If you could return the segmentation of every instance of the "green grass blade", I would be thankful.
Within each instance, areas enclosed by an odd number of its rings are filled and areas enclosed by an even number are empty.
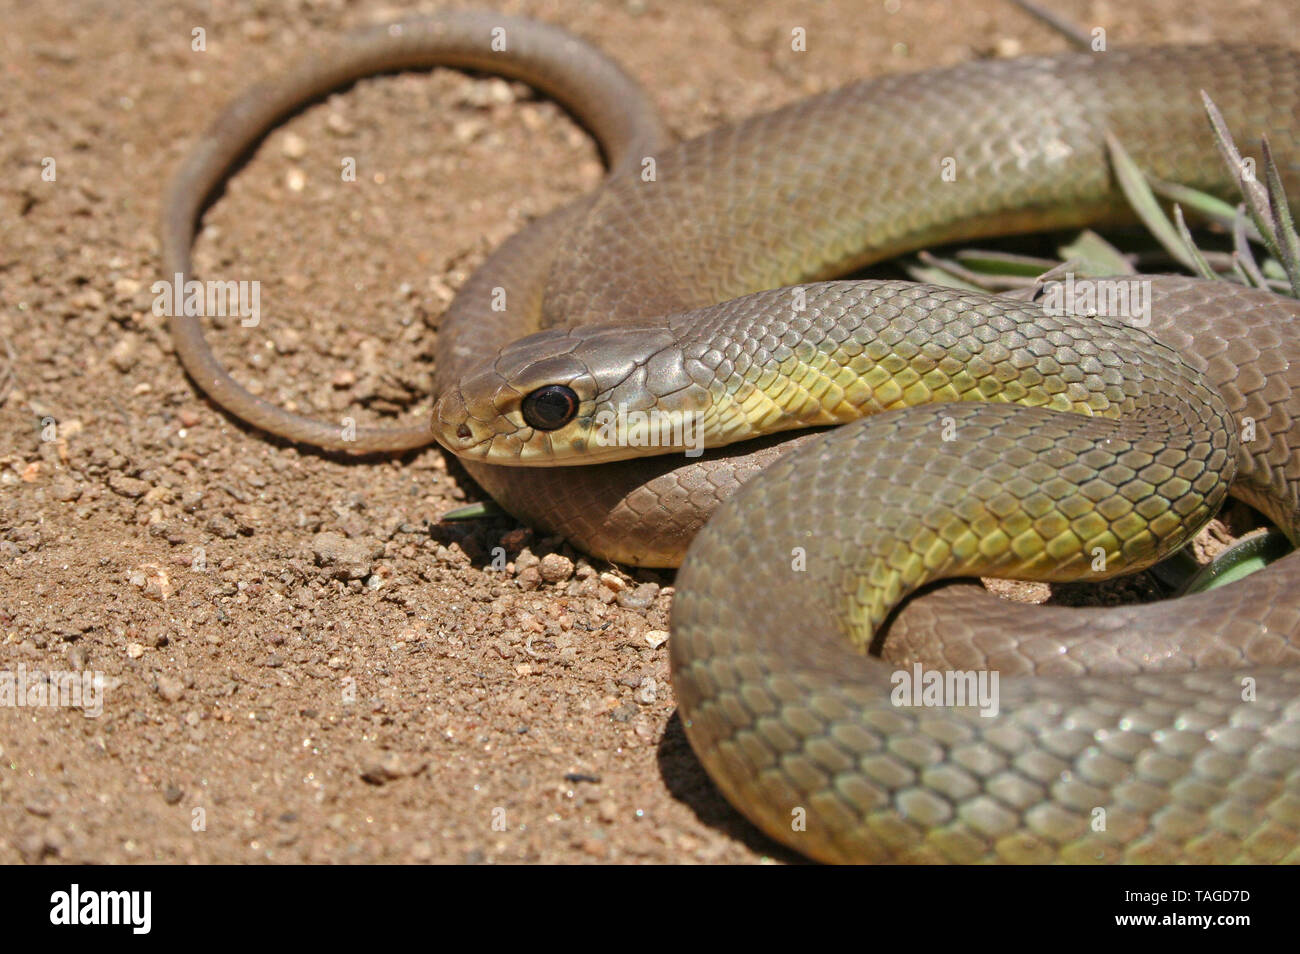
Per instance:
[[[1232,173],[1236,178],[1257,231],[1263,241],[1276,258],[1281,259],[1271,215],[1270,204],[1266,192],[1251,171],[1251,166],[1245,162],[1235,144],[1220,112],[1206,92],[1202,90],[1201,95],[1220,152]]]
[[[1075,274],[1094,277],[1136,274],[1136,270],[1126,256],[1112,244],[1095,232],[1085,229],[1078,234],[1071,242],[1058,248],[1058,253],[1063,260],[1075,262]]]
[[[1291,284],[1294,296],[1300,297],[1300,239],[1297,235],[1282,181],[1266,135],[1261,142],[1263,162],[1267,186],[1267,194],[1273,221],[1276,227],[1275,236],[1281,260]]]
[[[1246,213],[1244,204],[1238,203],[1232,229],[1234,245],[1234,266],[1240,270],[1248,277],[1246,284],[1259,288],[1267,288],[1267,282],[1256,261],[1248,238]]]
[[[499,517],[507,514],[496,502],[488,500],[469,504],[449,511],[440,517],[441,522],[450,522]]]
[[[1175,204],[1174,209],[1176,227],[1197,272],[1204,278],[1208,280],[1218,280],[1221,276],[1212,269],[1196,245],[1190,231],[1186,225],[1181,206]]]
[[[1164,198],[1181,205],[1204,219],[1217,223],[1225,229],[1233,228],[1237,210],[1234,206],[1214,196],[1189,187],[1147,176],[1148,183],[1156,194]],[[1253,224],[1248,224],[1248,234],[1251,239],[1258,242],[1263,242]]]
[[[938,267],[927,267],[913,261],[901,262],[901,266],[912,281],[972,291],[985,291],[980,287],[959,279],[946,270]]]
[[[1183,243],[1178,232],[1161,208],[1145,177],[1113,134],[1107,130],[1106,139],[1117,181],[1131,206],[1151,234],[1175,260],[1190,270],[1197,271],[1196,265]]]
[[[1208,591],[1238,580],[1265,567],[1291,552],[1293,548],[1287,537],[1279,531],[1271,530],[1265,533],[1257,534],[1244,538],[1222,553],[1209,564],[1202,568],[1181,587],[1178,596]]]
[[[953,256],[959,264],[973,271],[990,275],[1003,275],[1035,279],[1045,271],[1057,265],[1057,261],[1034,256],[996,251],[973,249],[959,251]]]

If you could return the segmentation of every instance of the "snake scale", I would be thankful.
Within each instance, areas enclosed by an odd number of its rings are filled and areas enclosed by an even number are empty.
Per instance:
[[[966,583],[935,588],[895,609],[906,593],[946,574],[1079,578],[1102,551],[1107,575],[1150,562],[1188,538],[1230,492],[1256,506],[1295,539],[1300,530],[1298,306],[1266,293],[1172,277],[1151,280],[1152,325],[1046,315],[1041,305],[905,283],[825,282],[866,264],[932,243],[1124,219],[1103,138],[1112,131],[1147,173],[1227,196],[1233,187],[1215,154],[1198,93],[1209,90],[1239,141],[1269,132],[1287,184],[1300,184],[1300,55],[1285,49],[1220,45],[1022,58],[868,80],[674,144],[638,85],[596,50],[555,27],[493,14],[461,12],[376,28],[306,56],[298,67],[239,96],[195,147],[167,193],[161,228],[165,274],[191,274],[189,247],[202,207],[239,158],[280,119],[327,92],[370,73],[445,65],[520,77],[568,108],[599,140],[611,169],[605,185],[509,238],[464,285],[440,325],[434,427],[362,428],[355,434],[271,406],[236,384],[213,358],[194,315],[171,318],[179,358],[217,403],[263,430],[319,446],[361,452],[419,447],[438,435],[487,491],[515,515],[614,561],[681,568],[672,613],[672,678],[692,747],[729,800],[774,838],[814,858],[836,861],[1296,861],[1300,820],[1300,555],[1227,588],[1171,603],[1079,610],[1005,603]],[[593,412],[620,402],[707,418],[710,450],[696,460],[669,453],[570,467],[590,455]],[[974,707],[891,700],[897,671],[915,665],[1003,675],[992,719]],[[788,429],[844,422],[842,427],[793,436]]]

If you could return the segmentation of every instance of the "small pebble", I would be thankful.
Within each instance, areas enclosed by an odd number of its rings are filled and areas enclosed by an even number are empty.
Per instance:
[[[168,702],[178,701],[183,695],[185,691],[184,683],[178,678],[167,675],[159,675],[157,679],[156,688],[159,695]]]
[[[306,149],[306,143],[302,136],[292,133],[287,133],[284,137],[282,142],[281,151],[284,156],[291,159],[300,159],[305,155]]]
[[[646,677],[642,682],[641,686],[636,695],[637,701],[643,704],[651,704],[656,701],[658,688],[656,680],[652,677]]]
[[[132,499],[142,497],[150,490],[150,484],[143,480],[126,476],[119,473],[113,473],[108,480],[108,484],[111,490],[120,495]]]
[[[644,609],[653,604],[658,595],[660,588],[657,583],[642,583],[630,591],[626,590],[617,593],[617,601],[620,606],[630,609]]]
[[[561,554],[548,554],[542,558],[540,565],[540,573],[542,580],[551,583],[558,583],[566,581],[573,575],[574,569],[573,561]]]
[[[328,531],[317,534],[313,539],[311,545],[317,564],[325,569],[332,578],[343,580],[360,580],[369,576],[372,570],[371,547],[362,541],[347,538],[338,533]]]
[[[51,490],[53,497],[60,502],[71,502],[79,499],[83,492],[81,487],[71,478],[65,474],[59,474],[53,479]]]
[[[118,371],[125,373],[131,370],[139,359],[140,339],[136,334],[126,333],[109,352],[108,360]]]
[[[362,779],[372,784],[380,785],[390,781],[417,774],[425,768],[427,761],[395,752],[386,752],[370,760],[362,772]]]

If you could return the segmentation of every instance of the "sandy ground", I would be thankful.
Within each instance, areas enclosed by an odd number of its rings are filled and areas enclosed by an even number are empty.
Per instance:
[[[97,718],[69,708],[0,708],[0,861],[133,862],[736,862],[791,858],[727,807],[692,756],[675,712],[664,639],[673,577],[593,562],[508,520],[438,526],[439,515],[481,493],[437,448],[393,460],[346,461],[285,446],[221,414],[183,375],[151,305],[159,267],[155,223],[167,177],[225,100],[254,78],[283,68],[303,46],[350,28],[432,8],[330,0],[137,3],[0,0],[0,668],[13,673],[97,670],[105,685]],[[210,333],[232,373],[268,398],[312,413],[414,421],[426,414],[437,319],[450,296],[490,248],[531,217],[596,184],[601,170],[593,145],[559,109],[513,84],[442,71],[369,80],[301,114],[272,134],[208,214],[196,251],[199,275],[221,268],[261,280],[263,321],[256,329],[229,322]],[[651,89],[672,126],[684,136],[867,75],[1065,46],[1059,37],[1000,2],[840,1],[785,3],[538,0],[504,6],[567,26],[607,50]],[[1059,2],[1058,8],[1121,44],[1216,38],[1297,42],[1292,12],[1279,3],[1167,2],[1140,4]],[[340,183],[338,156],[357,157],[359,183]],[[792,28],[807,29],[808,53],[790,53]],[[495,546],[510,554],[505,570],[490,565]],[[192,30],[202,27],[207,49],[192,50]]]

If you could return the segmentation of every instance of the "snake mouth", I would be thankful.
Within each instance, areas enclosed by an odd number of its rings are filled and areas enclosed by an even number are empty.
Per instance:
[[[497,435],[487,422],[476,420],[470,413],[460,388],[453,388],[443,393],[435,405],[432,413],[431,428],[437,442],[447,450],[460,457],[479,459],[487,456]]]
[[[705,450],[707,422],[702,411],[649,408],[611,410],[604,403],[555,384],[528,391],[513,385],[503,387],[494,379],[492,389],[477,387],[472,379],[467,387],[464,382],[445,391],[435,404],[429,425],[435,439],[444,448],[460,458],[511,467],[559,467],[592,465],[651,455],[683,454],[690,459],[698,458]],[[539,420],[558,408],[529,408],[528,401],[539,396],[555,397],[554,391],[566,401],[564,420],[552,429],[540,426]]]
[[[557,455],[548,434],[513,420],[511,414],[496,412],[487,421],[472,414],[462,389],[454,388],[444,393],[435,405],[432,416],[431,427],[434,437],[443,448],[460,458],[506,466],[541,466],[592,463],[579,454],[575,459],[566,459],[567,455]]]
[[[431,423],[432,434],[441,446],[458,457],[508,467],[558,467],[595,465],[655,454],[682,454],[692,460],[704,453],[704,436],[687,427],[683,432],[671,432],[668,440],[661,443],[655,439],[661,435],[636,426],[623,432],[598,415],[584,415],[555,431],[542,430],[514,420],[515,414],[497,412],[487,422],[470,413],[461,390],[453,389],[444,393],[435,406]]]

